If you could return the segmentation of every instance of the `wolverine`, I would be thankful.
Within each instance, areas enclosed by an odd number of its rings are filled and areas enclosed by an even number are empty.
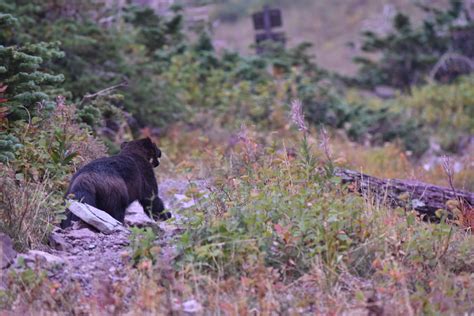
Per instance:
[[[133,201],[138,200],[148,214],[154,219],[166,220],[172,217],[170,213],[164,211],[164,205],[158,194],[158,187],[153,168],[158,167],[161,150],[148,138],[122,143],[120,152],[116,155],[95,160],[80,168],[72,177],[66,196],[100,209],[106,212],[119,221],[123,223],[126,209]],[[76,216],[67,210],[67,218],[61,222],[61,227],[65,228],[71,225],[73,220],[79,220]]]

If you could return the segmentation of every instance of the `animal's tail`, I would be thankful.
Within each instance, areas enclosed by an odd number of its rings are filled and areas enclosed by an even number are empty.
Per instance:
[[[67,198],[70,197],[82,203],[85,203],[94,207],[96,207],[96,203],[95,192],[94,188],[89,186],[87,182],[83,184],[78,177],[72,184],[66,195]],[[66,212],[66,218],[60,223],[60,227],[64,229],[65,228],[71,225],[73,220],[76,221],[80,219],[67,209]]]

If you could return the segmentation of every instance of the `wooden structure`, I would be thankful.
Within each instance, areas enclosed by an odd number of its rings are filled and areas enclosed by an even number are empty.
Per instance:
[[[270,7],[266,5],[262,11],[254,13],[252,17],[254,28],[257,32],[255,36],[255,41],[257,49],[257,53],[262,53],[264,49],[261,44],[266,41],[278,42],[285,45],[286,40],[285,35],[282,31],[278,32],[273,31],[274,28],[278,28],[283,26],[281,10],[277,9],[270,9]]]

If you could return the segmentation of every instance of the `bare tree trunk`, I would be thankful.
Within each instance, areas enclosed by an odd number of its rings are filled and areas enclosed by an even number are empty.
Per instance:
[[[447,210],[446,202],[450,200],[458,200],[463,202],[465,206],[469,207],[474,205],[474,193],[470,192],[457,190],[454,193],[453,189],[411,180],[389,179],[380,179],[354,171],[345,169],[337,168],[335,174],[342,179],[343,183],[355,183],[358,191],[365,195],[371,195],[389,203],[390,205],[395,206],[409,207],[430,218],[436,218],[436,211],[441,209]]]

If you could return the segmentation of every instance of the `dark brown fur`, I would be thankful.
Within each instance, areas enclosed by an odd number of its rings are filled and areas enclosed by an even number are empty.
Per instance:
[[[86,165],[76,172],[72,179],[66,196],[73,195],[74,199],[98,208],[108,213],[116,219],[123,223],[126,209],[133,201],[138,200],[147,211],[151,208],[151,216],[156,219],[167,219],[171,217],[170,213],[164,212],[164,204],[158,196],[158,188],[153,168],[159,165],[158,157],[161,157],[161,152],[158,148],[149,138],[123,143],[119,154],[109,157],[95,160]],[[68,211],[67,218],[60,224],[64,228],[71,225],[71,221],[78,218]]]

